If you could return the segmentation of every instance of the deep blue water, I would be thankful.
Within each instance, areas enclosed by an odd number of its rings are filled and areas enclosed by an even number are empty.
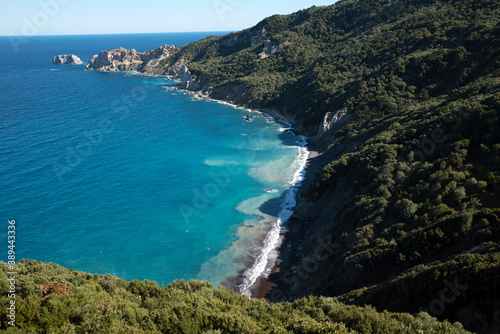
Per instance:
[[[123,47],[144,51],[166,44],[183,45],[203,37],[208,33],[160,34],[32,37],[16,50],[8,37],[0,37],[0,102],[0,220],[0,247],[7,249],[7,220],[16,219],[16,259],[27,258],[56,263],[79,270],[102,274],[111,273],[126,279],[148,279],[167,284],[175,279],[206,279],[217,285],[222,284],[233,287],[236,274],[248,267],[280,212],[287,191],[293,182],[299,163],[299,138],[282,130],[283,126],[255,113],[250,123],[243,118],[251,112],[213,101],[194,101],[182,91],[166,89],[177,84],[164,78],[133,75],[126,73],[105,73],[84,71],[85,65],[52,65],[52,59],[56,54],[75,53],[85,62],[101,50]],[[7,251],[0,258],[7,261]]]

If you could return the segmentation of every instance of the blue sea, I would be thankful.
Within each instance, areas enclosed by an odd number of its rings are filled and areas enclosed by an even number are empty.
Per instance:
[[[57,54],[74,53],[86,62],[101,50],[123,47],[144,51],[163,45],[184,45],[209,35],[223,33],[174,33],[156,34],[53,36],[27,37],[20,42],[8,37],[0,37],[0,190],[0,245],[4,252],[1,259],[7,261],[7,220],[16,220],[16,259],[34,259],[97,274],[111,273],[128,280],[145,279],[167,284],[176,279],[199,279],[249,294],[249,288],[260,276],[268,274],[279,244],[281,223],[288,218],[295,203],[293,194],[300,183],[307,154],[303,138],[287,131],[288,125],[275,121],[263,114],[211,100],[197,99],[185,92],[173,89],[178,83],[163,77],[142,76],[131,73],[104,73],[85,70],[85,65],[53,65],[52,60]]]

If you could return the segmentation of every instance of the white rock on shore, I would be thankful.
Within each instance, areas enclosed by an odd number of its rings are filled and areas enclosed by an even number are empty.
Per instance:
[[[196,84],[192,78],[191,73],[187,67],[188,66],[182,65],[181,69],[178,75],[178,77],[181,81],[180,87],[183,89],[193,89]]]
[[[83,63],[80,58],[73,54],[62,54],[64,55],[59,55],[54,57],[53,62],[55,64],[70,64],[79,65],[83,64]]]

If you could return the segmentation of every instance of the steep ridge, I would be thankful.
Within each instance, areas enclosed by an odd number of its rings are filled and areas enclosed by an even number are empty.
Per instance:
[[[310,163],[294,216],[290,220],[277,272],[269,280],[277,285],[266,296],[272,301],[289,300],[312,294],[334,296],[345,302],[372,305],[381,310],[412,312],[426,311],[439,318],[462,322],[469,329],[487,333],[500,331],[500,114],[500,3],[494,0],[436,1],[345,0],[328,7],[315,7],[285,16],[273,16],[246,30],[220,37],[211,36],[171,52],[156,63],[149,72],[138,68],[142,72],[176,75],[181,81],[181,87],[252,108],[268,108],[296,119],[294,127],[309,137],[310,148],[320,153]]]

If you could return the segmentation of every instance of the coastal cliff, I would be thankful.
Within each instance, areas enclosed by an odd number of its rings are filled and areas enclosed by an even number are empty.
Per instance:
[[[173,77],[180,81],[179,88],[197,92],[207,97],[232,103],[250,108],[261,108],[265,106],[263,98],[253,92],[251,87],[244,82],[232,81],[217,83],[213,80],[213,72],[207,72],[200,75],[195,68],[194,72],[190,69],[193,51],[189,49],[197,43],[193,43],[185,47],[179,47],[165,45],[154,50],[140,53],[133,49],[129,50],[123,48],[102,51],[98,54],[93,56],[87,65],[86,70],[109,71],[129,71],[147,75],[161,75]],[[217,43],[223,48],[228,49],[239,48],[247,46],[257,46],[259,51],[254,60],[262,60],[274,55],[288,47],[290,43],[286,41],[279,44],[266,39],[267,31],[263,28],[256,30],[249,30],[243,33],[223,36]],[[212,41],[216,37],[212,36],[201,41]]]
[[[143,52],[145,53],[140,53],[133,49],[129,50],[122,48],[114,50],[108,50],[102,51],[98,54],[93,56],[88,63],[86,67],[87,70],[110,71],[128,71],[139,72],[150,75],[168,75],[172,74],[169,70],[159,65],[161,61],[168,57],[172,51],[177,48],[174,46],[164,45],[154,50]]]
[[[113,63],[114,55],[104,54],[104,66],[88,69],[119,70],[120,66],[146,74],[170,75],[179,79],[181,88],[199,92],[206,96],[253,108],[269,108],[294,120],[294,130],[308,136],[310,150],[317,152],[310,160],[294,214],[287,224],[285,238],[275,272],[260,293],[271,301],[293,300],[308,295],[331,296],[345,302],[360,305],[369,304],[380,310],[417,313],[422,310],[438,318],[461,322],[469,329],[485,333],[498,331],[500,315],[500,219],[500,46],[492,41],[500,40],[500,5],[494,1],[404,1],[363,0],[355,2],[342,1],[332,6],[311,8],[290,15],[269,17],[250,29],[218,37],[212,36],[186,46],[163,52],[147,67],[131,54],[125,53],[127,61]]]

